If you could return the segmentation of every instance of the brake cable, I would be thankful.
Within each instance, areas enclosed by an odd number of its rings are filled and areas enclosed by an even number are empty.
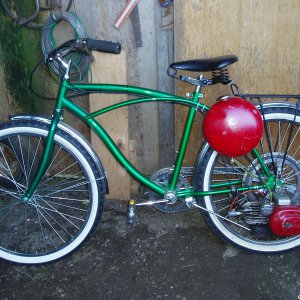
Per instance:
[[[56,98],[52,97],[48,97],[40,95],[39,93],[34,90],[33,85],[33,77],[38,68],[43,64],[44,64],[44,62],[42,59],[41,61],[37,63],[37,64],[33,69],[30,74],[29,79],[29,90],[37,97],[46,100],[56,100]],[[51,73],[52,78],[54,78]]]

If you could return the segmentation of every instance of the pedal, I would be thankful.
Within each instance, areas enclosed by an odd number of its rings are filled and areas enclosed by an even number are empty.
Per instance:
[[[131,225],[133,225],[135,222],[136,217],[135,213],[136,207],[135,200],[130,200],[128,205],[127,214],[127,223]]]

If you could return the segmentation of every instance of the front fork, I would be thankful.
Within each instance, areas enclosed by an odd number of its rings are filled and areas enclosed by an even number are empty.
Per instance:
[[[34,177],[27,190],[21,199],[25,202],[29,202],[31,199],[37,187],[41,181],[45,174],[49,166],[51,158],[53,153],[54,145],[54,136],[56,132],[57,126],[62,115],[62,109],[56,109],[52,118],[45,144],[40,163],[39,164],[37,172]]]

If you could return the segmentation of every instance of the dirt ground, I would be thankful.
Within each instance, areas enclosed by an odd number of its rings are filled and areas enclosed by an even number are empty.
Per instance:
[[[34,266],[14,265],[0,260],[0,299],[33,299],[133,299],[179,299],[183,300],[196,299],[282,299],[300,299],[300,276],[299,250],[287,254],[270,256],[249,254],[233,248],[225,244],[212,234],[203,222],[197,210],[180,214],[165,215],[148,208],[138,209],[138,220],[134,226],[127,225],[125,203],[116,201],[108,201],[101,223],[93,236],[74,254],[58,262],[46,265]]]

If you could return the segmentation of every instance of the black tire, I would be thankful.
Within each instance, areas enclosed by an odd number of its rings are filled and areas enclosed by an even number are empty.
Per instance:
[[[3,140],[6,148],[6,152],[0,147],[0,159],[3,163],[0,169],[0,257],[10,261],[25,264],[35,264],[51,262],[66,256],[78,248],[87,238],[95,228],[101,217],[104,201],[104,179],[87,150],[78,141],[65,131],[58,129],[54,138],[54,150],[49,168],[30,201],[24,202],[22,197],[37,170],[48,129],[48,125],[35,121],[13,121],[0,125],[0,145]],[[23,177],[19,172],[12,172],[11,167],[22,171]]]
[[[239,200],[234,192],[237,186],[232,186],[232,192],[225,195],[213,195],[197,199],[198,204],[209,210],[242,226],[236,225],[201,209],[201,214],[209,227],[223,240],[235,246],[251,252],[268,253],[281,253],[300,246],[300,236],[284,237],[275,236],[269,229],[267,217],[262,216],[259,210],[262,196],[255,192],[244,193]],[[266,125],[262,139],[256,148],[265,162],[271,170],[278,168],[284,163],[282,170],[282,178],[283,186],[293,204],[300,204],[300,167],[299,163],[300,157],[300,118],[298,110],[294,105],[265,105],[264,111]],[[224,157],[215,151],[211,147],[207,147],[205,155],[200,155],[195,170],[194,185],[196,189],[206,191],[211,190],[211,184],[224,182],[230,180],[241,180],[243,186],[258,185],[265,179],[258,162],[250,152],[245,156],[232,159]],[[228,216],[228,212],[232,205],[241,207],[250,206],[253,211],[258,209],[258,212],[248,215]],[[287,153],[285,159],[283,158],[287,148]],[[266,141],[268,134],[270,142]]]

